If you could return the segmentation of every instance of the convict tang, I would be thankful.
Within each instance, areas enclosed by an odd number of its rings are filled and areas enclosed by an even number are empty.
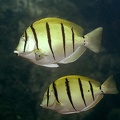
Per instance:
[[[25,31],[21,37],[19,43],[17,47],[13,52],[19,56],[23,57],[38,65],[49,67],[58,67],[58,64],[56,63],[61,63],[65,64],[70,63],[75,61],[85,52],[86,48],[88,48],[94,52],[98,53],[100,51],[102,32],[102,27],[100,27],[85,35],[83,35],[83,28],[78,25],[73,23],[69,21],[58,18],[46,18],[37,21],[30,25]]]
[[[69,75],[71,76],[66,76],[58,79],[51,84],[50,85],[44,95],[43,100],[41,104],[42,107],[45,108],[50,109],[62,114],[68,114],[77,113],[88,110],[92,108],[102,99],[104,94],[117,94],[118,92],[113,76],[110,76],[101,86],[99,82],[83,76]]]

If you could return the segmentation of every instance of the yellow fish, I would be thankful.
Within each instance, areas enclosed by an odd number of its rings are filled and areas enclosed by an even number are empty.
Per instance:
[[[69,76],[65,76],[61,78],[58,79],[51,84],[50,85],[44,95],[43,100],[41,104],[42,107],[45,108],[50,109],[62,114],[68,114],[77,113],[88,110],[92,108],[102,99],[104,94],[117,94],[118,92],[113,76],[110,76],[101,86],[99,82],[83,76],[71,75]]]
[[[85,35],[83,35],[83,28],[78,25],[73,23],[69,21],[58,18],[46,18],[37,21],[30,25],[25,31],[21,37],[18,45],[15,51],[13,52],[19,56],[23,57],[38,65],[49,67],[57,67],[59,66],[57,63],[67,64],[75,61],[85,52],[86,48],[88,48],[94,52],[98,53],[100,51],[102,32],[103,28],[101,27],[100,27],[89,33]]]

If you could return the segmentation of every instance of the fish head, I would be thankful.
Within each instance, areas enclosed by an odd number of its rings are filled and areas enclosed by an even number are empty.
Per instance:
[[[42,102],[40,105],[42,107],[48,109],[50,109],[57,112],[61,114],[69,114],[69,110],[67,109],[65,105],[60,102],[57,102],[57,101],[53,92],[49,92],[49,97],[48,98],[48,93],[46,92],[45,92]]]
[[[48,92],[48,90],[47,90],[44,95],[42,102],[40,105],[41,106],[44,108],[49,109],[55,110],[54,109],[56,105],[56,98],[55,98],[53,90]]]
[[[24,33],[21,37],[19,41],[18,45],[14,51],[14,52],[17,56],[21,56],[24,57],[32,52],[33,52],[33,51],[35,48],[35,42],[33,36],[32,36],[25,34],[25,31]]]

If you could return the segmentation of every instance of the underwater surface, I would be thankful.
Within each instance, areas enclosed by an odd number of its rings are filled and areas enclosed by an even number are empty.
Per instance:
[[[64,120],[120,120],[120,94],[112,95],[105,95],[101,101],[93,108],[87,111],[75,114],[65,115],[60,114],[54,111],[42,108],[40,104],[43,98],[44,93],[49,85],[55,80],[63,76],[72,74],[81,75],[97,80],[102,83],[111,75],[114,75],[115,80],[117,84],[118,90],[120,90],[120,26],[120,0],[33,0],[0,0],[0,120]],[[73,63],[67,64],[62,64],[57,68],[49,68],[41,66],[36,65],[23,58],[17,56],[13,53],[19,41],[20,37],[28,26],[35,21],[39,19],[45,18],[46,17],[59,17],[73,22],[83,27],[86,33],[87,33],[98,27],[103,27],[102,45],[101,52],[97,54],[87,50],[78,60]]]

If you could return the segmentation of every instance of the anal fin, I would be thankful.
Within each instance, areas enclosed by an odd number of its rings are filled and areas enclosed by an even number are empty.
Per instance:
[[[75,51],[75,52],[66,58],[58,62],[58,63],[67,64],[65,63],[70,63],[75,61],[85,52],[86,48],[87,47],[81,46]]]
[[[41,66],[50,67],[59,67],[59,65],[57,64],[44,64]]]

